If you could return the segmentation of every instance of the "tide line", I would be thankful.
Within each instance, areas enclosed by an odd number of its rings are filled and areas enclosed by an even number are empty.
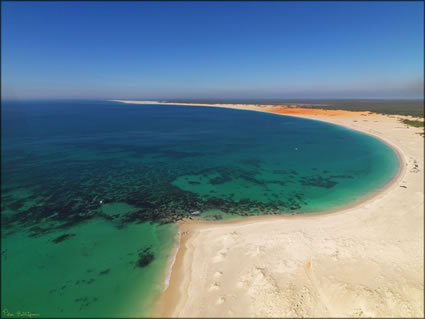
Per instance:
[[[168,288],[171,277],[173,267],[176,260],[176,257],[180,247],[181,234],[182,233],[178,232],[178,238],[177,243],[174,254],[173,255],[170,266],[169,267],[167,275],[164,282],[164,287],[163,292],[165,292]]]

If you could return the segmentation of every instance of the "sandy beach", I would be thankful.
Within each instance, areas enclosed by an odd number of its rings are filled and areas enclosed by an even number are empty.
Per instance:
[[[296,116],[328,122],[354,129],[377,137],[389,144],[399,153],[401,164],[400,174],[391,184],[355,205],[329,214],[309,214],[298,216],[263,216],[228,222],[183,221],[179,224],[181,239],[168,287],[158,300],[156,315],[163,317],[424,317],[424,148],[423,137],[418,134],[424,130],[406,126],[399,121],[400,117],[361,112],[318,110],[293,106],[267,106],[232,104],[222,105],[216,104],[211,106],[244,109]],[[120,101],[125,103],[155,104],[151,101]]]

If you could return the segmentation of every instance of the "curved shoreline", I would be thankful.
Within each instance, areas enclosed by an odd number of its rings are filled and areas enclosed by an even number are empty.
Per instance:
[[[221,222],[194,221],[178,223],[182,238],[171,275],[169,288],[159,297],[155,314],[161,317],[216,316],[276,316],[280,317],[315,316],[423,316],[423,200],[423,181],[407,169],[413,160],[423,169],[423,146],[417,144],[410,148],[391,130],[397,128],[396,121],[379,114],[379,120],[388,124],[379,132],[373,130],[373,125],[352,125],[363,117],[351,122],[340,121],[335,117],[283,114],[278,114],[322,121],[337,125],[369,135],[380,140],[394,151],[399,161],[399,169],[393,178],[379,189],[349,205],[325,211],[300,214],[262,215]],[[329,273],[335,263],[333,255],[328,254],[330,244],[351,257],[336,259],[343,264]],[[412,139],[414,131],[404,128],[401,133]],[[345,305],[340,296],[344,296],[348,300],[356,295],[356,301]],[[289,294],[281,287],[287,281],[286,287],[298,287]],[[259,259],[250,255],[258,254],[258,249],[265,249],[263,257]],[[294,263],[303,273],[295,272],[287,267]],[[285,270],[277,272],[280,260],[284,260]],[[310,298],[308,302],[298,304],[303,298],[299,291]],[[406,193],[402,190],[407,182],[413,189]],[[383,299],[382,288],[392,294]],[[243,286],[249,283],[242,292],[232,283]],[[222,270],[214,272],[217,259]],[[287,249],[282,256],[282,248],[275,250],[273,244]],[[233,233],[240,233],[240,239],[231,239]],[[340,280],[352,282],[346,289]],[[269,113],[274,113],[269,110],[247,109]],[[274,283],[272,291],[268,291],[269,283]],[[346,246],[345,242],[349,237],[352,244]],[[343,273],[348,270],[352,272],[348,277]],[[353,268],[353,258],[359,264]],[[329,281],[327,276],[339,278]],[[233,244],[220,242],[234,240]],[[298,279],[294,281],[289,279],[295,275]],[[411,292],[403,298],[406,289]],[[323,242],[324,235],[331,238]],[[364,278],[377,273],[364,282]],[[215,306],[211,298],[217,298]],[[404,200],[411,205],[404,206]],[[353,303],[357,308],[351,310]],[[417,138],[416,143],[424,140]],[[276,259],[275,254],[283,259]],[[290,238],[289,246],[286,237]],[[207,289],[208,283],[213,285]],[[220,282],[220,275],[224,281]],[[413,282],[409,278],[416,278]]]
[[[287,116],[322,122],[329,124],[338,126],[364,134],[376,139],[390,148],[394,153],[397,158],[398,164],[397,171],[392,178],[388,180],[385,184],[377,188],[372,192],[356,199],[347,204],[332,209],[328,209],[325,211],[316,211],[296,213],[285,212],[278,216],[308,215],[306,216],[327,214],[339,212],[359,205],[371,199],[386,190],[399,180],[404,172],[405,168],[405,160],[401,151],[395,144],[381,136],[345,125],[335,123],[331,121],[322,119],[308,117],[300,115],[276,113],[262,109],[258,109],[242,108],[252,106],[259,107],[255,105],[245,104],[209,104],[179,103],[152,101],[116,100],[111,100],[109,101],[127,104],[158,105],[176,105],[202,107],[212,107],[234,109],[244,111],[260,112],[277,116]],[[246,216],[230,221],[233,222],[239,222],[248,218],[264,217],[269,215],[260,215],[256,216]],[[229,221],[207,221],[210,223],[225,223]],[[368,112],[359,112],[343,111],[347,113],[359,113],[363,114]],[[275,106],[263,105],[260,108],[274,107]]]

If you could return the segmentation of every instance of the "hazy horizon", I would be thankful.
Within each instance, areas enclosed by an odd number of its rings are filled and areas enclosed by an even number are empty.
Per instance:
[[[198,101],[202,100],[209,101],[244,101],[248,102],[253,101],[275,102],[284,101],[348,101],[352,100],[355,101],[394,101],[424,101],[424,97],[418,98],[381,98],[357,97],[353,98],[349,97],[345,98],[304,98],[300,97],[288,98],[246,98],[242,97],[238,98],[206,97],[198,98],[191,97],[171,98],[140,98],[134,97],[132,98],[124,97],[112,99],[95,98],[73,97],[63,97],[59,98],[55,97],[27,98],[10,98],[12,97],[4,98],[2,96],[1,101],[64,101],[68,100],[89,101],[102,101],[123,100],[146,101],[183,101],[188,100]]]
[[[55,99],[137,99],[168,100],[186,99],[261,100],[317,99],[424,99],[424,65],[423,2],[229,2],[175,2],[2,2],[2,100]]]

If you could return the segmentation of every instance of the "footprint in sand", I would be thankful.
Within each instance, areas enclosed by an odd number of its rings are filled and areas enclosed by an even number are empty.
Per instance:
[[[223,272],[222,271],[218,271],[214,273],[214,278],[220,278],[223,274]]]
[[[217,263],[223,261],[227,254],[227,250],[222,250],[213,258],[213,262]]]
[[[235,242],[235,240],[237,240],[240,234],[234,231],[233,232],[225,234],[222,238],[222,243],[225,244],[231,244]]]
[[[235,239],[239,237],[239,233],[235,231],[234,231],[229,234]]]
[[[213,257],[212,261],[215,263],[217,263],[221,262],[224,258],[222,256],[218,255],[214,257]]]
[[[217,304],[223,304],[225,301],[225,297],[222,297],[218,298],[218,299],[216,303]]]
[[[215,282],[214,283],[214,284],[210,286],[211,287],[207,290],[212,291],[219,290],[220,288],[220,287],[219,283]]]

